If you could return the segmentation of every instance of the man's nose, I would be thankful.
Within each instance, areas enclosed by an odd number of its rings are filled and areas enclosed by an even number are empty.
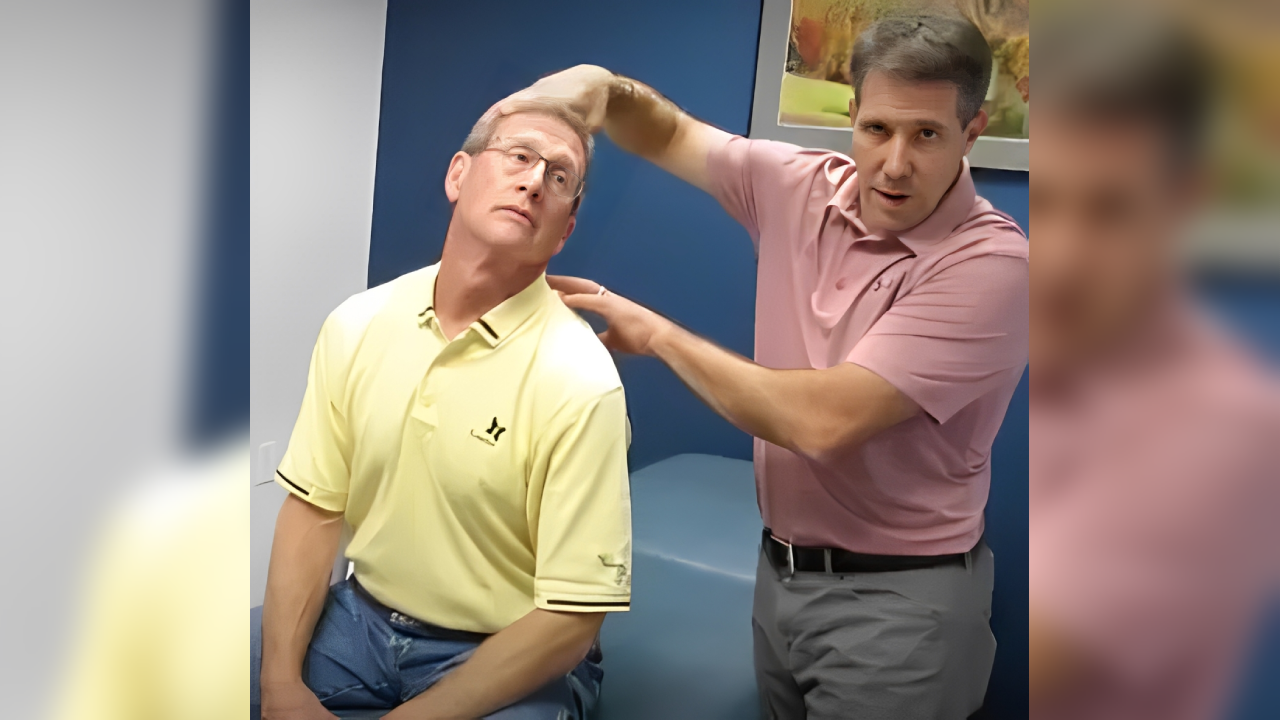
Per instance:
[[[527,173],[521,184],[520,189],[528,193],[531,199],[536,200],[541,198],[541,194],[544,187],[546,175],[545,168],[546,161],[539,159]]]
[[[912,169],[909,155],[908,138],[900,136],[891,140],[888,150],[888,154],[884,166],[884,174],[891,179],[900,179],[910,176]]]

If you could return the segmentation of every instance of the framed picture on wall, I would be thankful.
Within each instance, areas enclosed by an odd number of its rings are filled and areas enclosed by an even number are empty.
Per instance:
[[[848,108],[854,93],[848,75],[849,57],[855,37],[881,17],[907,12],[933,12],[959,14],[974,22],[988,40],[993,52],[992,80],[983,106],[990,118],[989,126],[968,155],[972,166],[1028,171],[1029,167],[1029,0],[763,0],[750,136],[849,153],[853,137]]]

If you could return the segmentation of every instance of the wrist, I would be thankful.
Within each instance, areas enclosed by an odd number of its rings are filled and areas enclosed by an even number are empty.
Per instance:
[[[602,78],[601,82],[606,94],[606,117],[610,106],[616,108],[625,103],[634,93],[634,84],[629,78],[606,71],[607,75]]]
[[[301,669],[270,667],[264,664],[259,675],[260,684],[263,688],[272,687],[285,687],[303,683]]]
[[[673,322],[657,315],[657,324],[650,337],[646,354],[660,360],[667,361],[679,339],[681,328]]]

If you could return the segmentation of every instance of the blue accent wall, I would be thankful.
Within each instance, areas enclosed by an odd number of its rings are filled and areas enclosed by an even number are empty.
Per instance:
[[[655,1],[643,3],[564,2],[535,6],[511,2],[435,3],[389,0],[369,274],[370,287],[438,260],[451,211],[442,190],[445,169],[475,120],[493,103],[554,71],[580,63],[596,64],[649,83],[695,116],[735,133],[745,134],[749,127],[760,13],[759,0]],[[722,345],[750,357],[753,348],[755,261],[748,235],[711,198],[641,160],[621,152],[602,134],[577,230],[549,272],[590,277],[673,318]],[[1013,401],[996,446],[988,538],[996,552],[998,566],[994,626],[1000,645],[986,716],[1004,718],[1026,717],[1027,398],[1025,380]],[[692,452],[750,459],[751,439],[708,410],[662,365],[646,358],[621,358],[619,362],[634,430],[630,467],[634,470],[675,454]],[[978,169],[973,173],[980,193],[1027,228],[1027,174]]]

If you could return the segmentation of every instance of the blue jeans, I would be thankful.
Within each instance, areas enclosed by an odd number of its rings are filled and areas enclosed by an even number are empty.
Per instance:
[[[309,646],[304,667],[304,680],[326,708],[343,718],[376,718],[426,690],[469,657],[485,636],[424,627],[410,620],[387,619],[359,595],[349,580],[332,586]],[[598,644],[569,675],[554,681],[520,701],[486,717],[496,720],[584,720],[597,703],[603,672]],[[251,719],[259,719],[261,698],[259,680],[262,653],[261,606],[251,610]]]

